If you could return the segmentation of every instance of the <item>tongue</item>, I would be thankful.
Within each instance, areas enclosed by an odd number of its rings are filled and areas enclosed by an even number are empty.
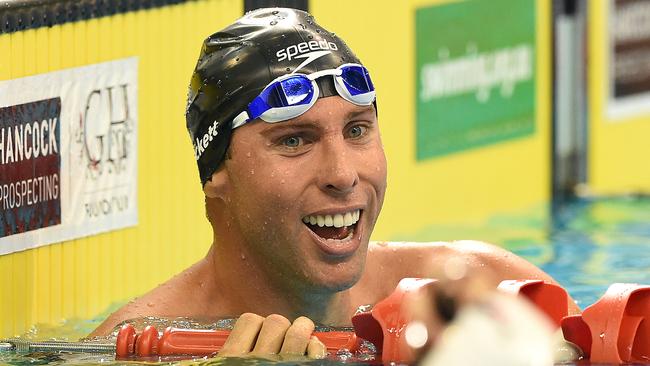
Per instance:
[[[330,239],[339,240],[343,239],[347,237],[351,231],[352,226],[346,227],[342,227],[338,228],[332,227],[321,227],[314,225],[306,224],[310,229],[319,236],[326,239]]]

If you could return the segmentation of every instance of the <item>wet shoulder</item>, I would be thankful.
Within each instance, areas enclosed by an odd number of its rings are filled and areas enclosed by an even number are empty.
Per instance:
[[[441,275],[445,265],[450,259],[461,261],[470,268],[481,268],[487,266],[496,258],[508,257],[510,253],[496,246],[484,242],[467,240],[448,242],[374,242],[369,246],[368,263],[368,271],[390,272],[394,276],[399,278],[410,277],[426,277],[437,278]]]
[[[202,291],[203,278],[200,274],[200,262],[199,262],[139,297],[133,299],[113,313],[93,332],[90,336],[105,335],[111,332],[116,326],[125,321],[149,316],[162,317],[195,317],[204,316],[209,306],[209,300],[203,297],[208,291]]]
[[[553,281],[551,277],[529,262],[509,251],[498,246],[484,242],[471,240],[462,240],[450,242],[413,243],[374,243],[370,246],[368,263],[373,263],[372,270],[387,269],[398,277],[415,277],[444,278],[446,266],[462,264],[465,270],[478,274],[482,272],[487,272],[497,280],[514,279],[541,279],[549,281]]]

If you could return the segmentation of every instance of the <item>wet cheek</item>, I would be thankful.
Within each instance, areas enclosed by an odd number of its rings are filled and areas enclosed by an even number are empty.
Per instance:
[[[237,174],[236,184],[240,186],[237,195],[239,199],[247,202],[249,210],[262,214],[260,218],[267,222],[276,224],[283,223],[295,208],[301,197],[302,186],[304,185],[305,170],[303,166],[295,161],[290,161],[283,158],[252,153],[250,159],[244,152],[242,161],[237,161],[241,164]]]
[[[387,162],[383,150],[379,149],[370,154],[366,155],[364,161],[365,167],[368,175],[375,186],[385,188],[386,184],[387,174]]]
[[[253,209],[261,209],[267,213],[267,217],[266,221],[276,224],[284,223],[287,217],[291,214],[291,209],[295,206],[297,198],[295,193],[291,190],[287,179],[282,178],[277,180],[267,179],[268,180],[261,179],[265,183],[256,199],[250,203],[254,206]]]

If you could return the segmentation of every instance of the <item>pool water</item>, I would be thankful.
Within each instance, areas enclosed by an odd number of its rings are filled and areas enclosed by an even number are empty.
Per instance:
[[[515,217],[499,217],[489,221],[485,227],[478,231],[464,228],[433,228],[426,231],[428,240],[440,237],[431,235],[435,232],[445,237],[468,238],[467,232],[476,239],[480,238],[497,243],[532,262],[553,276],[571,295],[583,309],[603,295],[610,284],[618,282],[650,284],[650,197],[617,197],[615,198],[583,199],[570,202],[555,209],[552,220],[542,219],[545,215],[536,212]],[[49,353],[17,354],[0,352],[0,365],[72,365],[101,364],[110,365],[127,364],[108,355],[75,354],[69,353]],[[34,340],[76,340],[91,332],[103,319],[121,304],[116,304],[92,320],[69,320],[58,326],[36,326],[22,338]],[[257,365],[270,364],[270,360],[229,358],[204,358],[193,360],[164,359],[160,364],[201,365]],[[305,364],[313,365],[372,364],[372,357],[363,356],[358,358],[343,354],[333,356],[326,360],[308,361],[303,359],[285,360],[281,363],[286,365]],[[182,326],[197,326],[191,323],[183,323]]]
[[[552,276],[571,294],[582,309],[598,300],[613,282],[650,284],[650,197],[628,197],[591,200],[578,200],[555,211],[546,240],[513,247],[510,250],[532,261]]]

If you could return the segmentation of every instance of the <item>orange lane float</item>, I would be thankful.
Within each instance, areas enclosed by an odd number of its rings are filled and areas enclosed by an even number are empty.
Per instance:
[[[589,306],[580,315],[568,315],[568,296],[565,290],[557,285],[538,280],[525,280],[523,281],[503,281],[499,286],[500,290],[523,296],[531,301],[555,323],[562,328],[565,339],[577,345],[584,352],[584,357],[593,363],[629,363],[650,361],[650,286],[618,283],[612,284],[604,295],[595,303]]]
[[[359,337],[367,340],[374,344],[378,354],[381,354],[382,361],[401,362],[407,363],[415,359],[415,353],[407,343],[404,334],[406,328],[412,320],[411,311],[404,300],[409,296],[413,296],[436,283],[435,279],[426,279],[406,278],[401,280],[393,293],[383,300],[379,302],[369,311],[359,313],[352,317],[352,323],[356,333]]]
[[[565,317],[562,321],[562,328],[566,339],[578,345],[590,361],[600,363],[625,363],[646,362],[650,361],[650,286],[616,283],[610,286],[604,296],[584,310],[581,315]]]
[[[538,280],[507,280],[499,285],[498,290],[528,299],[558,327],[562,328],[565,339],[579,346],[588,360],[595,363],[647,362],[650,358],[650,286],[630,284],[613,284],[599,301],[588,307],[579,315],[568,315],[569,298],[567,292],[558,285]],[[326,346],[330,353],[345,349],[354,352],[358,350],[363,338],[374,345],[383,362],[409,362],[414,360],[414,352],[407,344],[403,333],[412,319],[404,300],[421,292],[434,285],[437,280],[407,278],[402,280],[392,294],[375,305],[372,310],[356,314],[352,319],[354,332],[339,331],[314,333]],[[201,356],[214,354],[220,350],[229,334],[229,330],[200,330],[168,328],[160,335],[157,329],[149,326],[138,335],[133,325],[127,324],[117,333],[116,356],[121,359],[139,357],[177,355]]]
[[[160,334],[154,326],[147,326],[141,333],[137,333],[135,327],[130,324],[125,324],[118,332],[115,351],[117,359],[140,358],[181,355],[194,356],[211,356],[220,350],[231,332],[228,330],[182,329],[169,327]],[[335,352],[342,349],[347,349],[353,352],[358,351],[361,341],[354,332],[340,331],[330,331],[328,332],[316,332],[312,333],[326,345],[328,352]]]

